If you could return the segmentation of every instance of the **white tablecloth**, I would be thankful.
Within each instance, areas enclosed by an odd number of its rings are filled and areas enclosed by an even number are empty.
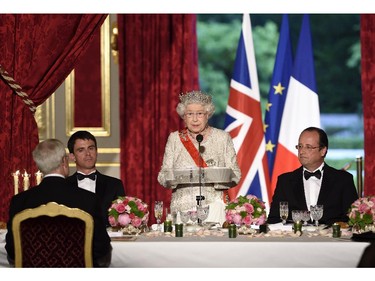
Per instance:
[[[364,249],[369,244],[365,242],[354,242],[347,238],[315,237],[286,237],[250,238],[246,235],[239,235],[236,239],[231,239],[226,236],[222,237],[185,237],[181,238],[169,237],[148,237],[140,236],[134,241],[112,242],[113,246],[112,267],[171,267],[182,268],[186,267],[203,268],[220,268],[224,267],[249,268],[296,268],[305,268],[309,267],[322,268],[352,268],[356,267]]]
[[[263,268],[267,267],[300,268],[312,267],[319,268],[355,268],[364,249],[369,244],[365,242],[354,242],[347,238],[315,237],[277,237],[250,238],[246,235],[240,235],[232,240],[226,235],[222,237],[210,236],[200,237],[194,236],[178,238],[174,237],[151,237],[139,236],[133,241],[112,241],[113,250],[111,267],[134,268],[144,267],[153,268],[169,267],[176,268],[192,267],[197,268],[221,268],[225,267],[250,268]],[[8,267],[5,248],[4,231],[0,236],[0,267]]]

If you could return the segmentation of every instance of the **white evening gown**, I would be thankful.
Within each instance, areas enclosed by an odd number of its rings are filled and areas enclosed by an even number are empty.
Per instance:
[[[227,185],[205,183],[201,190],[202,196],[206,197],[202,202],[203,205],[210,204],[210,209],[209,217],[205,220],[208,222],[218,222],[222,224],[225,220],[225,205],[223,201],[223,191],[237,184],[241,177],[241,172],[238,165],[235,151],[232,140],[229,134],[222,130],[211,127],[211,132],[201,144],[201,154],[208,166],[215,167],[224,167],[231,168],[234,174],[233,182]],[[199,184],[179,185],[168,186],[167,182],[168,172],[172,169],[197,169],[195,162],[182,143],[179,136],[179,132],[175,131],[169,135],[165,149],[162,167],[158,175],[158,180],[160,184],[167,188],[172,188],[171,210],[180,211],[194,210],[197,204],[196,197],[200,192]],[[194,142],[195,145],[198,150],[198,143]]]

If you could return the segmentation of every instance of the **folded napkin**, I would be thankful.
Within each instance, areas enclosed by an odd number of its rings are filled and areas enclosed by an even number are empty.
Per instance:
[[[278,230],[287,231],[292,231],[292,229],[293,225],[291,224],[287,224],[283,225],[280,221],[280,223],[270,224],[268,226],[271,232],[272,231]]]
[[[213,202],[210,204],[209,214],[206,220],[204,221],[209,222],[218,223],[222,226],[225,221],[225,208],[226,206],[222,200],[218,200]]]

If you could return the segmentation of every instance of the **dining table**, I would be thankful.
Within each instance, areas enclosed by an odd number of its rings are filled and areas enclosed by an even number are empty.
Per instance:
[[[277,224],[272,227],[268,233],[259,233],[259,230],[248,233],[239,233],[236,238],[229,238],[228,229],[206,230],[184,232],[183,237],[175,237],[174,233],[165,233],[158,231],[153,231],[135,236],[124,236],[112,237],[113,250],[111,267],[124,267],[139,268],[143,267],[160,268],[184,268],[188,267],[199,268],[355,268],[359,261],[365,248],[370,242],[356,242],[351,239],[351,232],[342,230],[342,237],[332,238],[332,230],[321,227],[318,231],[312,227],[305,231],[295,234],[291,226],[284,226]]]
[[[203,228],[189,231],[185,226],[182,237],[176,237],[174,232],[167,232],[153,230],[135,235],[127,235],[120,232],[109,231],[113,246],[111,268],[355,268],[359,261],[365,248],[370,244],[366,241],[359,242],[351,240],[351,233],[343,230],[341,237],[333,238],[331,229],[320,229],[309,231],[302,229],[302,233],[295,233],[291,228],[279,227],[270,227],[267,233],[261,233],[257,230],[239,232],[235,238],[229,238],[228,229],[219,228],[210,230]],[[2,230],[0,237],[0,267],[9,267],[6,257],[5,244],[5,236],[6,230]]]

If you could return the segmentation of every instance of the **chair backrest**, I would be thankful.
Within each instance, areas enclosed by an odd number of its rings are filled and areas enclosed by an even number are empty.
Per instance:
[[[83,210],[76,208],[71,208],[54,202],[50,202],[38,207],[24,210],[15,215],[12,224],[15,252],[15,267],[93,267],[93,262],[92,254],[93,232],[94,225],[92,216]]]

